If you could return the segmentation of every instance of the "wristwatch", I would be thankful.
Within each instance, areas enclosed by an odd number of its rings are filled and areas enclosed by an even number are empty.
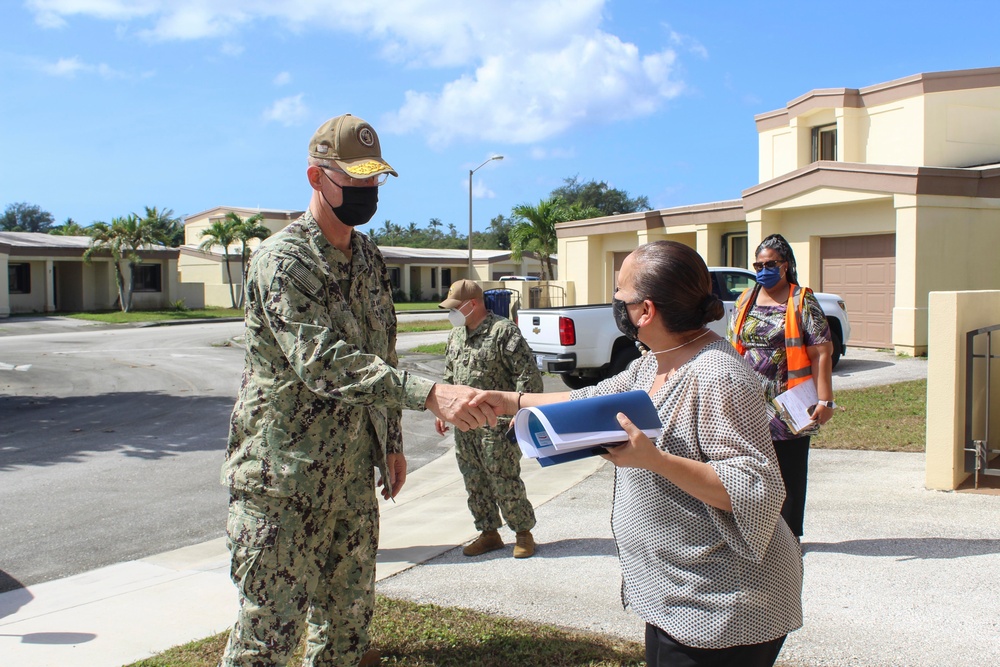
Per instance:
[[[831,409],[835,409],[837,407],[835,402],[832,400],[828,401],[824,400],[818,400],[816,405],[821,405],[827,407]]]

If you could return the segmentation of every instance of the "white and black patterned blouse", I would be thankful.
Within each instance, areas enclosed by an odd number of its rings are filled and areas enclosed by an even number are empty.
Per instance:
[[[707,345],[668,379],[652,398],[664,426],[656,444],[664,452],[710,463],[731,497],[733,512],[719,510],[687,494],[662,476],[646,470],[622,467],[616,469],[612,524],[623,574],[622,603],[687,646],[713,649],[771,641],[801,627],[802,562],[799,547],[780,514],[784,491],[768,427],[760,383],[726,340]],[[572,392],[573,399],[637,389],[650,390],[658,364],[652,355],[636,360],[626,371],[597,385]]]

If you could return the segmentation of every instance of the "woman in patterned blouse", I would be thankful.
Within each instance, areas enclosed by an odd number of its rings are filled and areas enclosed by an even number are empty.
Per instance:
[[[781,515],[798,538],[803,535],[810,437],[833,415],[832,364],[833,347],[830,328],[820,305],[810,290],[799,288],[794,255],[787,241],[778,233],[762,240],[755,253],[758,285],[745,291],[738,300],[728,323],[728,337],[758,376],[764,390],[772,440],[786,489],[786,498]],[[790,378],[794,381],[814,381],[819,402],[813,412],[811,425],[795,434],[782,420],[770,401],[791,387]],[[788,335],[791,327],[797,328],[797,334]]]
[[[620,413],[619,420],[630,440],[603,455],[616,465],[612,524],[623,574],[622,601],[646,620],[646,662],[652,666],[697,665],[752,667],[773,665],[787,634],[801,626],[802,563],[800,550],[780,513],[784,490],[770,438],[760,382],[728,343],[704,326],[724,316],[722,303],[712,293],[710,276],[702,258],[687,245],[661,240],[638,247],[623,263],[613,305],[619,328],[649,351],[623,372],[590,388],[554,394],[491,393],[482,399],[507,415],[522,407],[641,389],[649,392],[664,427],[654,443]]]

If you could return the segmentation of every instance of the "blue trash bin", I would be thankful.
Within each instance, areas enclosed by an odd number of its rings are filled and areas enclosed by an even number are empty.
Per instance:
[[[502,289],[491,289],[484,291],[484,300],[486,308],[497,315],[502,317],[509,318],[510,306],[512,290]]]

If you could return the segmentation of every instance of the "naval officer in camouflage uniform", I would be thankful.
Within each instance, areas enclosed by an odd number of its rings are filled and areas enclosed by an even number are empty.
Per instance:
[[[378,510],[373,469],[378,467],[383,497],[393,498],[405,482],[406,462],[402,451],[401,408],[426,409],[464,430],[496,421],[492,412],[468,408],[473,389],[436,384],[396,369],[396,322],[386,266],[376,244],[353,228],[370,220],[376,209],[379,185],[394,171],[381,157],[379,141],[370,124],[347,114],[324,123],[311,139],[306,174],[312,193],[309,209],[298,220],[261,243],[251,258],[246,277],[246,367],[232,416],[222,480],[231,489],[227,531],[233,578],[239,593],[239,612],[222,660],[223,666],[284,666],[305,634],[307,666],[378,665],[378,651],[369,650],[368,628],[374,604],[374,572],[378,538]]]
[[[449,317],[454,327],[448,338],[444,382],[465,384],[479,389],[536,393],[543,391],[543,383],[529,347],[514,322],[486,310],[482,288],[472,280],[460,280],[452,285],[446,298],[439,306],[450,310]],[[496,427],[488,426],[455,434],[456,454],[468,496],[468,505],[481,536],[463,549],[465,556],[475,556],[504,547],[498,528],[502,525],[500,511],[510,528],[517,534],[513,557],[524,558],[534,555],[535,546],[531,530],[535,524],[535,515],[520,474],[520,448],[504,436],[510,419],[501,418]],[[436,422],[437,431],[443,435],[448,428],[439,418]]]

